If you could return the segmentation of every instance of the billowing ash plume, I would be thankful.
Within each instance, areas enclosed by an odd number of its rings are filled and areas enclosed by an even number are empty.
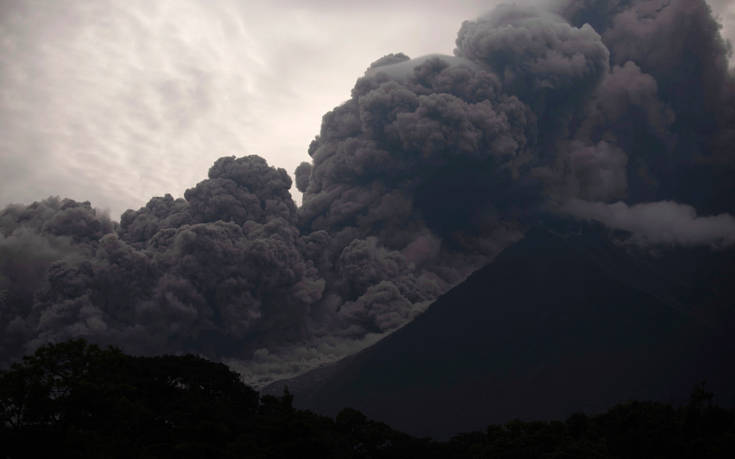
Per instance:
[[[704,0],[552,0],[552,10],[502,5],[489,14],[461,25],[454,56],[432,55],[411,59],[399,52],[376,60],[356,83],[349,100],[324,116],[320,133],[308,148],[311,159],[295,169],[296,188],[305,194],[299,209],[290,197],[291,177],[256,156],[220,158],[210,169],[208,178],[185,192],[184,198],[154,197],[143,209],[125,211],[118,226],[86,204],[54,198],[25,207],[12,205],[0,213],[0,359],[5,361],[42,343],[78,335],[138,352],[198,352],[237,364],[252,384],[293,374],[357,350],[410,321],[434,299],[518,238],[541,212],[561,212],[626,231],[634,244],[729,246],[735,241],[735,152],[735,80],[727,69],[727,48]]]

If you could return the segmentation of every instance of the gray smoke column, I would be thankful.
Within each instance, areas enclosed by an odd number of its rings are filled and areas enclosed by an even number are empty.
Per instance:
[[[184,198],[154,197],[142,209],[125,211],[118,226],[86,204],[54,198],[27,206],[11,206],[0,213],[0,357],[4,362],[43,343],[77,335],[137,352],[196,352],[237,365],[251,384],[289,376],[356,351],[412,320],[442,293],[518,239],[539,216],[551,211],[597,221],[625,233],[638,245],[708,245],[720,248],[733,243],[735,160],[731,146],[735,137],[735,83],[727,68],[728,49],[704,0],[553,0],[551,9],[505,5],[460,27],[454,56],[429,55],[413,59],[401,53],[386,55],[368,66],[346,102],[324,115],[320,132],[308,148],[310,159],[295,170],[296,188],[304,193],[300,209],[290,198],[291,177],[256,156],[219,158],[207,178],[185,192]]]
[[[538,109],[554,110],[550,103],[576,102],[595,87],[608,71],[609,63],[609,53],[600,36],[589,24],[582,24],[577,28],[559,16],[550,12],[527,7],[500,5],[491,13],[475,21],[466,21],[458,33],[456,54],[486,65],[500,77],[506,91],[517,94]]]

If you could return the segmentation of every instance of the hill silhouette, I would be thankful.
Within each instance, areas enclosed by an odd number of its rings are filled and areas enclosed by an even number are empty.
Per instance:
[[[551,419],[565,417],[577,411],[597,412],[616,403],[637,399],[682,402],[695,384],[705,379],[726,404],[733,404],[735,351],[728,332],[732,323],[733,289],[727,280],[733,272],[733,251],[674,249],[653,254],[612,241],[609,234],[596,226],[555,220],[538,226],[488,265],[436,301],[421,317],[366,350],[333,365],[269,387],[266,391],[278,391],[286,384],[294,393],[299,406],[330,415],[347,405],[411,434],[441,437],[515,419]]]

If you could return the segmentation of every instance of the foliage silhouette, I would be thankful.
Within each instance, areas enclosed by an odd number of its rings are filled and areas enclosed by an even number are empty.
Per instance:
[[[696,387],[688,404],[681,407],[649,402],[632,402],[621,404],[600,415],[575,414],[565,421],[533,422],[514,421],[488,427],[485,432],[457,434],[448,443],[415,438],[367,418],[357,410],[345,408],[333,419],[293,408],[293,397],[286,389],[281,397],[263,396],[241,382],[237,374],[224,365],[193,356],[134,357],[113,348],[102,349],[81,339],[44,346],[0,374],[0,458],[43,457],[167,458],[222,457],[288,458],[297,457],[343,458],[713,458],[735,457],[735,412],[717,407],[703,385]]]

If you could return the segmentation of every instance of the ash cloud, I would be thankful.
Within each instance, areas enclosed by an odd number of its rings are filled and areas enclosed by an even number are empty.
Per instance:
[[[397,52],[374,61],[357,81],[348,100],[323,116],[321,129],[307,151],[311,159],[295,169],[295,182],[304,202],[297,208],[290,196],[291,177],[257,156],[219,158],[206,179],[186,191],[183,198],[154,197],[142,209],[125,211],[118,226],[86,204],[54,198],[27,206],[11,206],[0,213],[0,286],[5,292],[1,321],[0,356],[4,361],[47,341],[78,335],[138,352],[196,352],[238,364],[249,381],[262,385],[270,377],[291,375],[358,350],[412,320],[437,297],[521,237],[541,212],[556,211],[632,233],[631,241],[640,244],[729,246],[733,243],[735,163],[732,154],[735,83],[727,68],[727,48],[705,2],[700,0],[554,0],[552,10],[506,5],[460,27],[454,56],[430,55],[414,59]]]
[[[593,88],[608,71],[609,52],[598,33],[587,23],[575,27],[556,14],[538,9],[513,5],[500,5],[491,13],[475,21],[466,21],[459,31],[455,54],[488,65],[502,80],[505,87],[511,92],[517,93],[524,99],[540,104],[539,98],[548,95],[560,101],[560,92],[579,97],[584,95],[585,90]]]

